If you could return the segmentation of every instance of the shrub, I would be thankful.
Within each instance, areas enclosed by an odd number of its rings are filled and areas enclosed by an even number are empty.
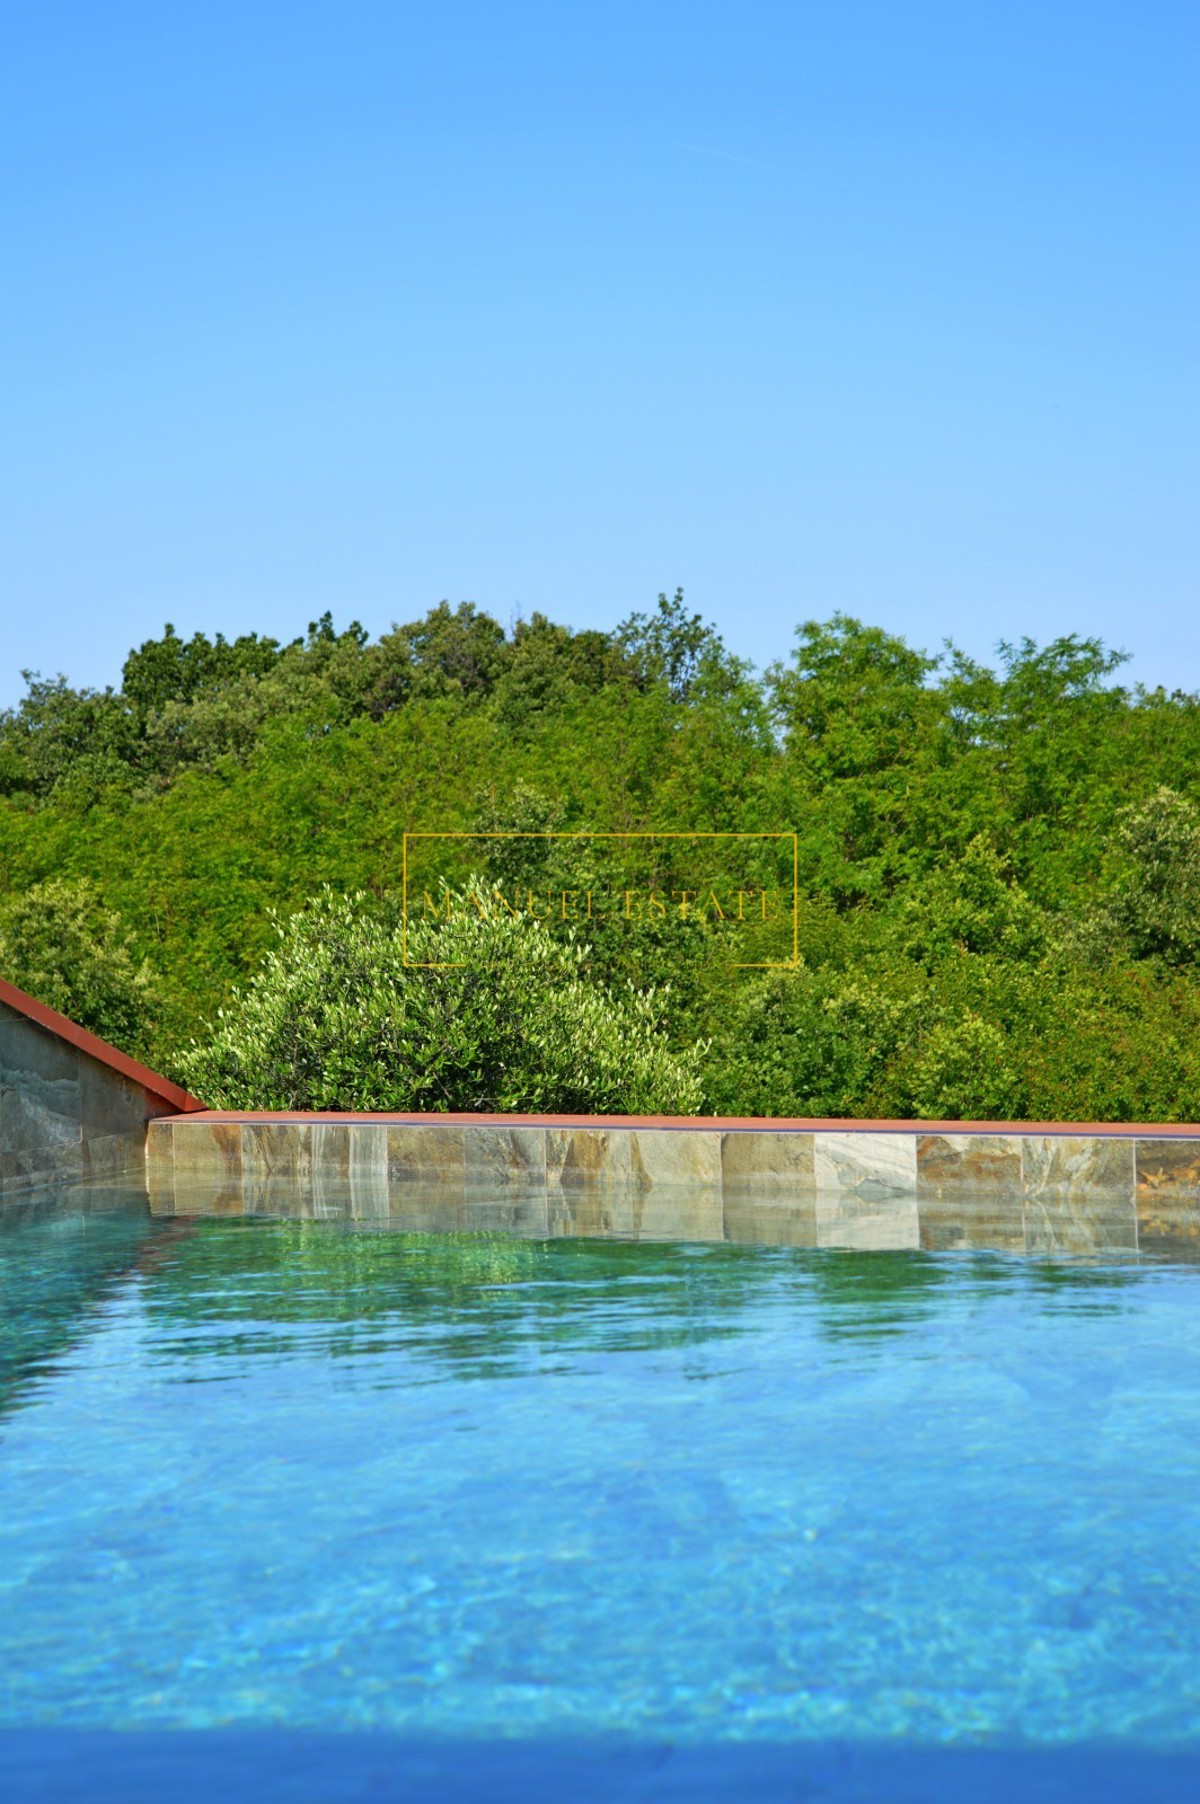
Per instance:
[[[212,1107],[472,1112],[695,1113],[700,1108],[699,1053],[672,1055],[660,1031],[660,997],[654,992],[614,991],[585,979],[583,946],[555,941],[534,921],[515,917],[476,880],[442,892],[443,917],[403,923],[394,907],[373,911],[362,896],[343,897],[325,889],[307,909],[279,925],[279,944],[221,1014],[210,1037],[186,1052],[179,1064],[185,1081]]]
[[[1126,807],[1118,814],[1118,838],[1127,866],[1110,897],[1108,913],[1118,928],[1124,931],[1135,956],[1159,956],[1169,964],[1191,964],[1200,954],[1200,809],[1167,786],[1161,786],[1142,805]]]

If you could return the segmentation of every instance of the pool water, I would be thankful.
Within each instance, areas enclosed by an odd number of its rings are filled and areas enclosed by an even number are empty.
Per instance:
[[[71,1194],[54,1206],[0,1211],[0,1786],[4,1798],[432,1798],[1179,1799],[1200,1797],[1200,1270],[1171,1264],[1039,1262],[1010,1256],[408,1235],[319,1222],[151,1218],[143,1198]]]

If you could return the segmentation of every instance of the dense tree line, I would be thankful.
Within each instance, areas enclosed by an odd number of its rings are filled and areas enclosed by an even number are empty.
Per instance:
[[[581,1023],[599,1101],[612,1108],[621,1098],[620,1034],[649,1032],[639,1068],[689,1107],[733,1113],[1172,1120],[1200,1116],[1200,700],[1121,684],[1120,657],[1086,636],[1000,646],[987,667],[950,646],[934,657],[846,616],[800,626],[789,657],[756,674],[675,594],[609,633],[571,631],[538,614],[508,630],[474,606],[444,604],[372,642],[356,622],[340,632],[327,615],[294,641],[165,633],[129,653],[119,688],[93,692],[31,674],[21,704],[0,717],[0,970],[133,1051],[198,1083],[196,1035],[266,1097],[245,1052],[203,1028],[238,990],[240,1017],[267,1022],[288,982],[280,947],[319,971],[332,939],[367,947],[391,971],[406,829],[524,835],[472,843],[472,866],[428,879],[510,896],[590,892],[610,878],[603,843],[560,838],[575,832],[797,834],[797,968],[742,969],[731,925],[714,911],[498,924],[482,935],[506,961],[550,972]],[[392,980],[417,1020],[437,1021],[451,979],[411,978],[402,957]],[[768,839],[745,845],[747,881],[791,890],[791,853]],[[652,878],[668,897],[689,883],[686,840],[656,845]],[[377,983],[360,1014],[387,1013]]]

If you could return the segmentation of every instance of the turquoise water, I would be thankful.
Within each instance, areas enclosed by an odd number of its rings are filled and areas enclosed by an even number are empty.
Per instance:
[[[137,1197],[121,1207],[0,1212],[0,1788],[6,1798],[957,1798],[1196,1799],[1200,1790],[1200,1270],[1174,1266],[1041,1263],[1008,1257],[414,1236],[321,1223],[152,1219]]]

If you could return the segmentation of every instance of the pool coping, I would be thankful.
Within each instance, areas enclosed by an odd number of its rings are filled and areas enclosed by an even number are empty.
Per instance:
[[[1167,1139],[1200,1139],[1200,1124],[1158,1123],[1098,1123],[945,1119],[748,1117],[475,1112],[244,1110],[210,1110],[192,1100],[187,1125],[236,1125],[375,1124],[432,1128],[447,1126],[626,1129],[638,1131],[768,1133],[852,1133],[972,1136]]]

